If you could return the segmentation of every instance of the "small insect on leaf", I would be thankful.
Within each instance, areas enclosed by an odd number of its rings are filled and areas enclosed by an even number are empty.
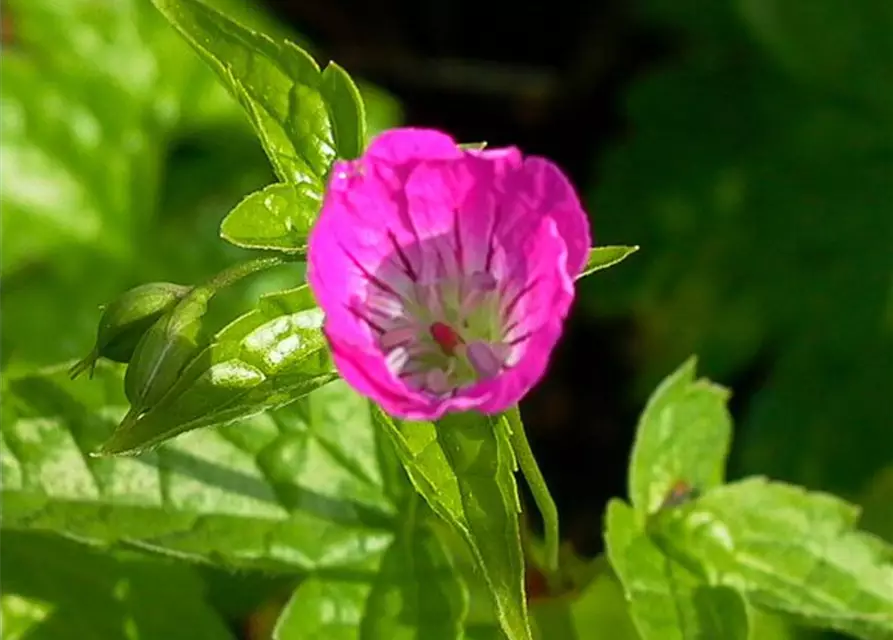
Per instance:
[[[678,480],[669,491],[662,504],[660,509],[668,509],[685,503],[695,499],[700,496],[700,491],[683,480]]]

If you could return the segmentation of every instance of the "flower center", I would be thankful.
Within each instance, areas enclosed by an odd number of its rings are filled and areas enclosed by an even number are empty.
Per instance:
[[[373,289],[359,307],[358,312],[378,335],[378,342],[390,369],[410,386],[440,396],[451,393],[460,388],[497,376],[513,363],[515,348],[506,342],[506,322],[501,304],[502,297],[494,277],[488,273],[478,272],[443,279],[427,284],[417,282],[400,292],[380,287]]]

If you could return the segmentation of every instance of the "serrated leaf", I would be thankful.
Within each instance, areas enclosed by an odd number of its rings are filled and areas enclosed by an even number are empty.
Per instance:
[[[268,186],[246,197],[229,213],[221,224],[220,233],[221,237],[234,245],[247,248],[278,250],[303,255],[306,251],[308,235],[321,205],[316,194],[305,185],[280,183]]]
[[[116,638],[187,640],[198,637],[210,640],[228,640],[235,638],[224,622],[204,599],[204,585],[192,569],[181,564],[134,557],[117,558],[62,538],[4,531],[0,556],[3,566],[3,635],[5,639],[54,640],[65,638],[84,640],[105,640]]]
[[[662,513],[653,524],[653,533],[667,551],[704,575],[711,584],[731,586],[744,592],[753,604],[786,613],[809,625],[835,629],[869,639],[887,639],[893,636],[893,551],[879,539],[855,529],[858,509],[837,497],[759,478],[753,478],[716,488],[697,500]]]
[[[203,350],[185,369],[177,382],[164,398],[141,416],[122,425],[103,446],[102,452],[108,454],[132,453],[143,450],[184,432],[208,425],[226,423],[290,403],[335,379],[335,374],[321,329],[323,314],[315,305],[308,288],[303,286],[296,289],[270,294],[261,298],[258,308],[237,319],[217,334],[209,347]]]
[[[740,594],[731,588],[709,586],[661,552],[648,537],[637,522],[636,512],[624,502],[615,499],[608,503],[605,538],[608,557],[623,585],[634,623],[643,640],[693,640],[748,640],[749,624],[746,606]]]
[[[730,445],[732,425],[726,404],[729,394],[725,389],[703,379],[695,380],[696,358],[691,358],[664,380],[651,397],[639,421],[629,469],[629,492],[640,522],[648,515],[657,511],[679,483],[703,491],[720,483],[724,476],[725,462]]]
[[[470,547],[476,563],[482,572],[494,601],[502,630],[512,640],[527,640],[531,639],[523,583],[524,564],[521,550],[518,517],[520,506],[513,472],[516,464],[507,433],[508,425],[506,419],[469,414],[450,415],[435,424],[428,422],[397,421],[376,409],[373,415],[390,436],[412,483],[434,512],[458,531]]]
[[[593,273],[613,266],[621,262],[634,253],[639,250],[640,246],[602,246],[590,249],[586,264],[583,270],[577,277],[578,280]]]
[[[88,455],[103,441],[126,409],[119,374],[102,365],[93,381],[68,381],[63,371],[6,380],[1,453],[4,475],[2,494],[4,528],[53,532],[104,545],[127,545],[204,562],[287,572],[370,566],[392,540],[393,506],[385,494],[367,402],[341,384],[333,384],[286,408],[221,428],[195,431],[140,457],[93,458]]]
[[[154,4],[214,70],[246,110],[276,172],[284,183],[304,183],[317,198],[321,199],[327,174],[335,157],[353,157],[364,135],[364,117],[358,93],[345,74],[331,70],[324,80],[318,65],[305,51],[290,41],[270,38],[241,26],[220,13],[195,0],[153,0]]]
[[[465,589],[443,545],[426,520],[427,507],[415,505],[420,499],[413,495],[401,510],[401,520],[395,540],[383,557],[377,573],[364,580],[340,581],[336,579],[312,578],[299,586],[277,624],[275,635],[276,640],[300,640],[319,637],[350,640],[361,638],[372,640],[454,640],[462,637],[462,630],[467,604]]]

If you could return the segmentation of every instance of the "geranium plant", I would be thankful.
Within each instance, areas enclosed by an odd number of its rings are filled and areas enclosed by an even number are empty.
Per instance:
[[[872,639],[893,638],[893,570],[889,545],[856,528],[857,510],[840,498],[757,477],[723,482],[732,429],[725,389],[697,377],[693,358],[665,379],[642,413],[629,466],[628,501],[613,500],[605,517],[606,562],[579,558],[561,545],[557,510],[525,436],[519,402],[543,376],[581,278],[625,260],[637,246],[593,246],[590,220],[570,182],[554,163],[514,149],[462,143],[441,130],[397,127],[369,137],[362,96],[348,73],[333,62],[322,68],[303,49],[283,37],[263,35],[196,0],[154,0],[155,7],[195,50],[244,110],[278,180],[246,196],[221,223],[222,239],[259,254],[197,284],[152,282],[123,293],[104,308],[91,354],[73,365],[6,378],[4,403],[13,408],[3,422],[3,529],[47,532],[130,553],[128,563],[151,553],[232,571],[254,569],[296,578],[298,584],[275,624],[275,638],[612,638],[628,631],[594,626],[580,608],[601,595],[594,585],[617,576],[625,599],[606,606],[627,608],[636,633],[643,639],[755,639],[767,614]],[[289,286],[262,294],[253,309],[217,329],[208,319],[209,304],[232,285],[279,267],[288,269]],[[545,526],[542,541],[525,529],[515,472],[523,474]],[[38,406],[57,397],[61,420],[45,421]],[[543,576],[546,605],[531,597],[531,576]],[[194,637],[225,637],[227,632],[205,621]]]

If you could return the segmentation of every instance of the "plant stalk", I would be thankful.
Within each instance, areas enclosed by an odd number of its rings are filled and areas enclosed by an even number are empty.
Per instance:
[[[559,548],[560,544],[558,511],[544,478],[535,459],[527,438],[517,404],[505,413],[509,423],[510,431],[510,441],[520,468],[531,490],[535,502],[543,520],[544,526],[545,568],[549,574],[553,575],[558,572],[559,564]]]

